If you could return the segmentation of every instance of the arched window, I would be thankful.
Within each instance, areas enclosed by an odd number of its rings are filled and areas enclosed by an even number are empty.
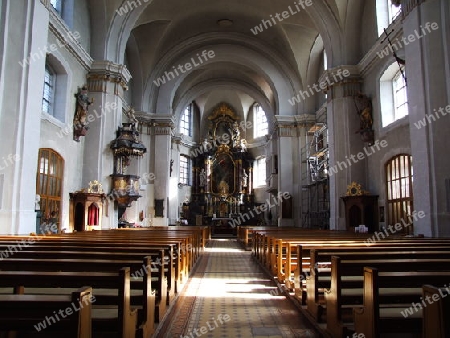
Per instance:
[[[179,182],[182,184],[186,185],[190,185],[191,177],[191,159],[185,155],[180,155],[180,165]]]
[[[254,178],[253,182],[255,187],[265,186],[266,184],[266,158],[264,157],[260,157],[254,161],[254,168],[253,172]]]
[[[46,61],[44,77],[43,81],[42,106],[42,117],[60,126],[66,121],[66,110],[67,94],[69,81],[69,77],[65,67],[54,55],[48,53]]]
[[[54,116],[55,111],[54,107],[55,99],[56,77],[56,73],[48,63],[46,63],[45,68],[44,84],[42,102],[42,111],[52,116]]]
[[[268,124],[266,114],[265,112],[259,104],[255,104],[254,107],[254,138],[260,137],[264,136],[268,134]]]
[[[53,224],[57,224],[59,230],[61,205],[63,178],[64,172],[64,160],[58,153],[51,149],[44,148],[39,150],[36,184],[36,192],[40,197],[40,208],[42,215],[42,223]]]
[[[405,81],[397,63],[392,63],[386,70],[380,78],[380,93],[382,121],[382,126],[384,127],[408,115],[408,110],[407,89]]]
[[[183,134],[187,136],[192,136],[192,104],[189,104],[185,109],[182,115],[181,115],[179,131]]]
[[[412,156],[404,154],[396,156],[387,162],[385,167],[386,175],[387,214],[387,224],[393,226],[398,223],[403,219],[407,225],[410,221],[407,216],[412,214],[413,208],[413,175]],[[405,227],[405,232],[410,233],[411,231]]]

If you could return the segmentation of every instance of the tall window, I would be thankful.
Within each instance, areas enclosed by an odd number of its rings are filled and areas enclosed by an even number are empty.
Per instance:
[[[393,89],[394,103],[394,121],[408,115],[408,110],[407,89],[405,81],[403,76],[399,70],[392,80]]]
[[[327,70],[328,68],[328,63],[327,54],[324,48],[323,54],[323,58],[324,70]]]
[[[268,124],[266,114],[262,108],[259,104],[255,104],[254,109],[254,138],[264,136],[268,134]]]
[[[50,3],[55,10],[59,13],[61,13],[62,9],[62,0],[50,0]]]
[[[180,133],[181,133],[188,136],[192,136],[192,104],[189,104],[185,109],[181,117],[180,122]]]
[[[380,79],[380,99],[382,118],[382,126],[384,127],[408,115],[407,87],[404,79],[398,67],[397,63],[393,63],[385,71]]]
[[[62,189],[64,169],[64,160],[58,153],[51,149],[44,149],[39,149],[39,154],[36,184],[36,192],[40,197],[40,207],[42,215],[42,222],[56,224],[59,228],[61,205]]]
[[[380,36],[384,33],[384,29],[388,27],[401,13],[401,5],[399,4],[400,0],[376,0],[376,7],[377,21],[378,35]],[[398,3],[398,6],[394,5]]]
[[[407,217],[413,210],[413,174],[412,157],[409,155],[401,154],[388,161],[385,168],[386,170],[387,207],[387,220],[389,225],[394,225],[404,219],[406,224],[409,224],[409,220]],[[404,232],[410,232],[407,228]]]
[[[261,186],[265,186],[266,184],[266,161],[265,157],[264,157],[257,159],[254,163],[254,168],[253,172],[254,176],[254,186],[256,187]]]
[[[179,175],[181,184],[188,185],[190,184],[190,179],[191,167],[190,158],[184,155],[180,155],[180,173]]]
[[[50,115],[54,116],[55,91],[56,74],[50,66],[50,65],[46,64],[45,68],[44,85],[42,101],[42,111]]]

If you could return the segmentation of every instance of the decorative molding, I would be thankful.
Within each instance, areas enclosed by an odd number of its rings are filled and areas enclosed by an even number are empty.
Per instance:
[[[315,124],[317,119],[316,114],[301,114],[303,115],[298,115],[294,116],[298,126],[301,127],[309,127]]]
[[[363,81],[359,69],[357,65],[340,65],[342,66],[335,67],[331,69],[325,70],[319,79],[318,83],[326,83],[327,85],[323,91],[328,94],[328,100],[345,97],[352,96],[358,93],[361,89]],[[343,74],[345,71],[349,72],[349,76],[344,76]]]
[[[87,52],[77,40],[74,35],[64,21],[56,11],[51,4],[49,0],[40,0],[43,4],[49,11],[49,30],[55,37],[65,48],[79,63],[85,70],[89,71],[93,62],[93,60],[89,53]]]
[[[135,116],[140,124],[146,126],[150,128],[150,133],[153,135],[169,135],[174,136],[173,131],[175,126],[174,119],[173,115],[156,115],[150,114],[143,112],[135,112]]]
[[[290,116],[276,115],[275,118],[275,128],[277,131],[278,137],[296,137],[298,136],[297,127],[298,127],[297,122],[295,116]]]
[[[105,60],[103,61],[93,61],[90,72],[87,76],[89,83],[89,90],[92,92],[102,92],[106,93],[108,88],[107,84],[111,83],[115,84],[114,89],[114,94],[123,97],[123,91],[128,90],[127,84],[131,78],[131,74],[125,65],[116,64],[110,61]]]

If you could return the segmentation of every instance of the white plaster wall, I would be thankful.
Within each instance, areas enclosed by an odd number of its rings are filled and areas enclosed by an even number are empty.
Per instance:
[[[3,54],[0,81],[0,95],[2,99],[0,109],[0,133],[2,137],[2,146],[0,150],[0,154],[3,164],[10,154],[15,155],[18,160],[5,166],[0,172],[3,177],[4,183],[0,193],[2,200],[0,207],[0,233],[7,234],[26,234],[35,231],[36,215],[34,209],[35,198],[37,153],[40,134],[40,110],[42,95],[42,82],[44,71],[45,58],[37,58],[27,66],[23,67],[18,63],[33,53],[37,53],[47,43],[48,12],[44,6],[38,1],[23,3],[16,1],[3,1],[1,26]]]

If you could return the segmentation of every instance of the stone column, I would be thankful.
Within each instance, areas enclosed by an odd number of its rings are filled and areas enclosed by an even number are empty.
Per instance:
[[[127,90],[127,84],[131,77],[130,73],[124,65],[120,65],[109,61],[95,61],[88,76],[88,84],[89,96],[94,102],[89,106],[87,120],[89,129],[85,137],[84,141],[83,187],[87,186],[90,181],[95,180],[100,181],[106,194],[111,191],[111,180],[110,175],[113,174],[113,156],[110,146],[111,141],[116,138],[116,132],[121,125],[122,121],[122,102],[124,90]],[[115,208],[113,201],[109,201],[107,208],[103,216],[102,227],[106,229],[117,227],[117,208]]]
[[[405,45],[407,86],[409,111],[411,146],[411,154],[413,158],[413,166],[414,184],[413,188],[414,202],[414,210],[424,212],[426,217],[415,219],[414,224],[414,233],[437,237],[450,236],[450,229],[448,225],[450,221],[450,176],[448,172],[450,165],[450,158],[447,154],[448,150],[448,131],[450,127],[450,71],[449,67],[450,47],[450,3],[446,0],[402,0],[403,18],[403,36],[407,39]],[[425,122],[425,126],[418,124],[419,121]]]
[[[365,159],[360,160],[356,158],[357,154],[364,151],[364,147],[368,147],[368,145],[362,141],[359,133],[357,132],[360,128],[360,121],[355,107],[354,96],[358,94],[361,90],[361,80],[356,66],[341,66],[325,71],[319,81],[321,83],[327,83],[327,115],[329,150],[329,176],[330,198],[330,230],[346,230],[344,205],[340,197],[345,196],[348,185],[354,181],[361,184],[363,188],[367,186],[365,171]]]
[[[154,140],[154,149],[152,149],[152,155],[155,159],[155,166],[154,170],[155,176],[155,193],[154,191],[155,200],[163,200],[163,204],[164,208],[163,217],[155,217],[153,224],[156,226],[163,226],[168,225],[168,219],[170,212],[168,202],[170,195],[170,177],[169,177],[171,154],[172,132],[174,125],[173,115],[152,115],[152,120]]]
[[[299,203],[298,196],[295,186],[295,166],[298,166],[299,160],[298,155],[298,137],[297,124],[294,116],[287,116],[277,115],[275,125],[277,131],[278,175],[278,193],[272,192],[271,200],[273,204],[277,203],[281,204],[277,207],[278,213],[278,227],[289,226],[295,226],[296,224],[294,217],[294,207]],[[288,192],[291,196],[291,201],[287,201],[279,199],[279,194]],[[281,205],[286,203],[285,208]]]

